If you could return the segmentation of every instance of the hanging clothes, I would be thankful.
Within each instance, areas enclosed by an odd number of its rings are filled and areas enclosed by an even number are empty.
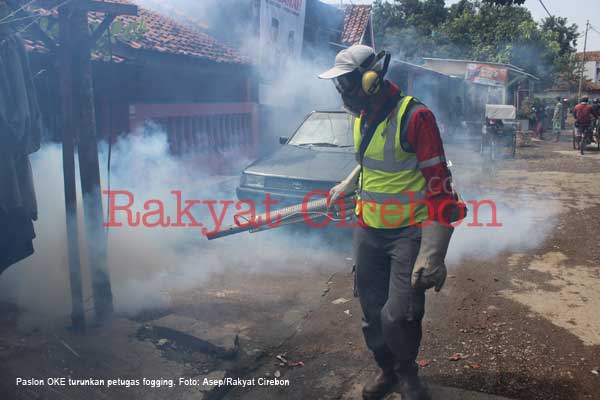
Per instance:
[[[34,251],[32,241],[35,236],[33,221],[37,219],[37,204],[29,155],[40,148],[41,134],[41,115],[25,48],[21,39],[10,24],[5,23],[0,25],[0,222],[0,273],[13,264],[31,255]],[[0,0],[0,19],[9,18],[10,8]]]

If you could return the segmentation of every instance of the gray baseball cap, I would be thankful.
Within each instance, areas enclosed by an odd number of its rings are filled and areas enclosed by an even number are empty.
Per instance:
[[[370,56],[375,60],[376,54],[373,48],[363,45],[354,45],[341,51],[336,55],[334,67],[317,76],[321,79],[333,79],[353,71],[360,68],[365,68],[363,65]]]

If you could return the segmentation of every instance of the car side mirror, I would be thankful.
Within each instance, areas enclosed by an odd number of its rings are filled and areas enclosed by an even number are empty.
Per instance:
[[[279,144],[284,145],[289,141],[289,138],[287,137],[279,137]]]

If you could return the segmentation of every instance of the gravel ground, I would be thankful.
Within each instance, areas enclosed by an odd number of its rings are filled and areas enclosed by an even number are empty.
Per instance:
[[[519,149],[517,159],[499,163],[491,175],[482,168],[477,156],[450,145],[448,151],[455,164],[455,175],[458,181],[468,182],[467,191],[476,188],[481,193],[504,193],[508,197],[516,192],[527,192],[540,203],[513,205],[540,210],[537,218],[552,220],[541,239],[516,238],[524,242],[532,241],[531,248],[514,250],[510,247],[492,257],[467,257],[453,264],[446,287],[440,294],[429,295],[420,360],[423,374],[429,382],[526,400],[600,399],[600,376],[593,372],[600,369],[600,330],[596,330],[600,318],[598,297],[586,298],[584,293],[600,293],[599,254],[595,239],[600,236],[600,229],[593,217],[600,209],[594,171],[600,171],[600,154],[593,150],[581,158],[571,148],[567,137],[560,143],[534,141],[531,146]],[[270,360],[255,372],[254,376],[280,374],[290,379],[290,388],[240,390],[229,393],[229,399],[259,399],[350,398],[360,384],[377,370],[365,348],[360,331],[360,307],[352,295],[352,275],[341,271],[333,277],[321,306],[307,314],[298,332],[281,346],[272,350]],[[306,366],[299,368],[282,367],[274,356],[284,353],[289,360],[302,360]],[[343,304],[331,304],[337,298],[352,300]]]

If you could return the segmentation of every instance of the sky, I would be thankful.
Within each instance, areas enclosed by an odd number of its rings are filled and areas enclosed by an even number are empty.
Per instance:
[[[597,50],[600,51],[600,0],[542,0],[550,12],[556,16],[567,17],[569,22],[578,24],[581,37],[578,41],[578,47],[581,52],[584,46],[584,39],[583,34],[585,30],[586,20],[591,17],[595,17],[590,22],[595,27],[598,32],[590,30],[588,36],[588,40],[587,51]],[[534,19],[539,20],[547,15],[540,3],[540,0],[526,0],[524,5],[530,9]],[[345,4],[371,4],[372,0],[342,0]],[[340,0],[322,0],[328,3],[339,4]],[[459,0],[445,0],[449,4],[455,3]]]

